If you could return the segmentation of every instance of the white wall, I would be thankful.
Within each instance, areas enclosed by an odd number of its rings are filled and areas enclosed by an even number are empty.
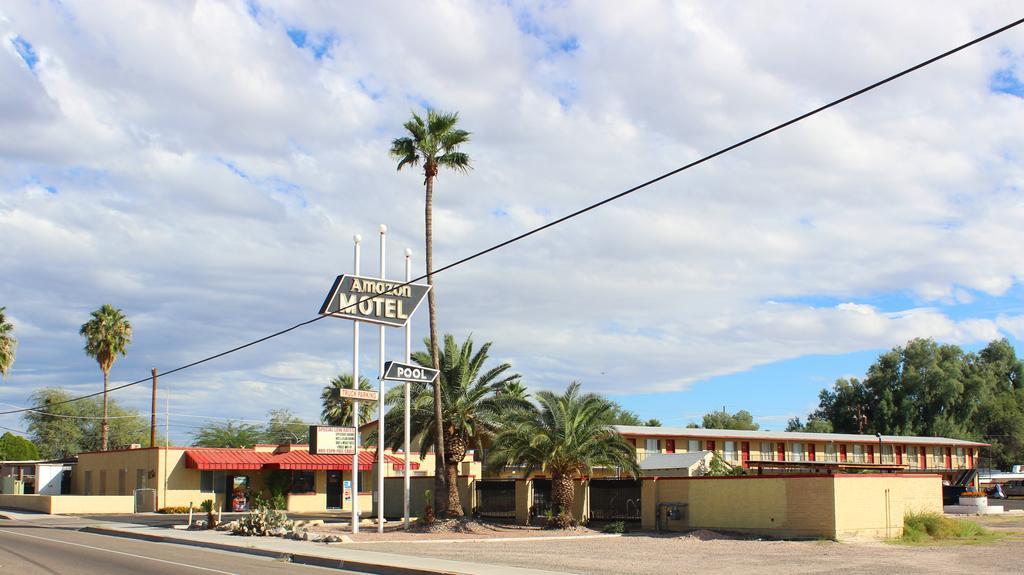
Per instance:
[[[36,493],[42,495],[60,495],[63,464],[36,464]]]

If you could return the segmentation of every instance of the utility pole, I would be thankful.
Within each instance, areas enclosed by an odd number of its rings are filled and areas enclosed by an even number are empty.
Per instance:
[[[157,372],[156,368],[152,368],[151,372],[152,376],[151,414],[151,422],[150,447],[156,447],[157,409]]]

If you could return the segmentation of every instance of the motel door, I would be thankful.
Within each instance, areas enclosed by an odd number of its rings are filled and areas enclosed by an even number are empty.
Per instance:
[[[327,501],[327,509],[342,509],[342,473],[338,470],[329,470],[327,473],[327,485],[326,489]]]
[[[741,443],[741,464],[743,468],[748,468],[749,464],[748,462],[750,458],[750,449],[749,442],[745,441]]]
[[[946,447],[945,450],[945,469],[952,469],[952,453],[951,448]]]

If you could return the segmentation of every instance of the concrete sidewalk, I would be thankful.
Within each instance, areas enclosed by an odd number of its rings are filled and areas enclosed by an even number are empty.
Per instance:
[[[277,558],[288,558],[291,562],[326,567],[339,568],[376,574],[451,575],[566,575],[558,572],[403,555],[346,548],[346,544],[328,544],[291,540],[273,537],[239,537],[216,531],[185,531],[127,523],[98,521],[94,518],[68,517],[0,510],[0,515],[12,520],[36,523],[43,527],[70,528],[97,534],[132,538],[150,541],[193,546]]]

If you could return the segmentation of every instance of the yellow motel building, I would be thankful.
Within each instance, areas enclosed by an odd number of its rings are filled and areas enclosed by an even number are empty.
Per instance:
[[[942,484],[971,477],[985,444],[951,438],[697,429],[663,427],[617,426],[617,430],[635,446],[643,477],[637,479],[622,477],[620,470],[600,469],[577,483],[577,498],[571,513],[581,520],[635,520],[647,529],[670,530],[705,528],[788,537],[872,537],[899,536],[904,513],[914,511],[942,512]],[[70,495],[0,495],[0,506],[54,513],[128,513],[170,507],[198,506],[209,498],[223,511],[246,510],[257,493],[268,497],[270,481],[285,486],[287,511],[348,514],[356,496],[364,517],[374,516],[377,454],[363,449],[358,456],[311,454],[308,445],[258,445],[251,448],[162,447],[125,449],[80,454],[70,478]],[[526,523],[544,514],[550,502],[550,479],[543,470],[507,469],[497,473],[482,469],[483,453],[470,453],[460,469],[459,488],[465,513]],[[385,451],[385,517],[401,517],[405,454]],[[410,459],[413,515],[422,509],[426,490],[433,488],[434,458],[413,453]],[[699,468],[709,462],[713,453],[747,472],[737,477],[702,477]],[[359,473],[359,494],[351,491],[352,473]]]

